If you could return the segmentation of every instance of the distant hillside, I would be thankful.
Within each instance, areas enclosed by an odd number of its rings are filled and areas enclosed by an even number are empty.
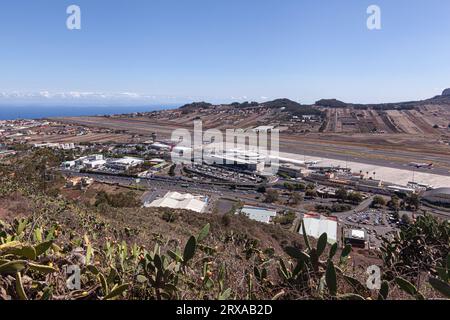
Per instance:
[[[279,109],[289,113],[295,116],[312,115],[323,116],[323,112],[309,105],[301,105],[300,103],[287,99],[278,99],[262,103],[254,102],[234,102],[230,104],[216,105],[215,106],[209,103],[203,102],[196,102],[179,107],[184,113],[191,112],[201,109],[205,109],[213,107],[230,107],[238,109],[253,108],[260,108]]]
[[[284,111],[296,116],[311,115],[324,116],[323,112],[309,105],[302,105],[294,101],[287,99],[279,99],[263,103],[262,106],[274,109],[284,108]]]
[[[192,112],[196,110],[203,109],[207,109],[213,106],[212,104],[204,102],[192,102],[194,103],[187,104],[180,107],[181,110],[186,113]]]
[[[442,94],[433,98],[424,101],[427,103],[436,104],[441,104],[450,105],[450,87],[449,89],[445,89]]]
[[[450,104],[450,88],[443,91],[442,95],[439,95],[430,99],[423,100],[419,101],[411,101],[391,103],[367,104],[360,104],[348,103],[335,99],[322,99],[316,102],[315,105],[320,107],[331,108],[341,108],[352,107],[356,109],[365,110],[369,109],[378,110],[411,110],[415,108],[419,107],[425,104]]]
[[[340,108],[344,108],[348,106],[348,104],[344,102],[340,101],[336,99],[323,99],[316,102],[315,105],[323,107]]]
[[[295,115],[314,114],[315,116],[323,113],[315,108],[317,107],[328,108],[342,108],[351,107],[362,110],[372,109],[377,110],[411,110],[426,104],[450,104],[450,88],[443,90],[441,95],[436,96],[432,98],[419,101],[410,101],[389,103],[365,104],[347,103],[334,98],[330,99],[321,99],[316,101],[314,105],[304,105],[286,98],[277,99],[261,103],[255,102],[236,102],[229,104],[223,104],[222,107],[247,108],[263,107],[273,109],[279,109],[284,108],[284,110]],[[205,109],[215,106],[206,102],[194,102],[180,107],[183,111],[188,112],[194,111],[200,109]]]

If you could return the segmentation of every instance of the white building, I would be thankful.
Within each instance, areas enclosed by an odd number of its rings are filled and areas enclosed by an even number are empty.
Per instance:
[[[68,169],[70,169],[76,167],[85,167],[91,169],[97,168],[104,165],[106,162],[101,154],[93,154],[95,155],[85,156],[72,161],[67,161],[62,163],[62,167]]]
[[[250,206],[245,206],[241,209],[240,213],[246,215],[249,219],[263,223],[271,223],[273,218],[276,217],[277,213],[276,211],[273,211],[262,208]]]
[[[276,127],[272,126],[261,126],[254,128],[253,131],[258,133],[261,132],[271,132]]]
[[[152,148],[158,150],[170,150],[171,148],[171,146],[166,144],[160,143],[154,143],[149,146]]]
[[[205,155],[205,160],[210,164],[220,165],[232,167],[239,169],[251,171],[263,172],[265,168],[265,157],[256,152],[246,150],[236,149],[229,149],[224,152],[220,153],[212,153],[208,155]]]
[[[307,235],[316,239],[318,239],[323,233],[327,233],[328,243],[333,244],[337,241],[337,218],[333,217],[327,217],[317,214],[305,214],[303,220],[304,225],[305,223],[305,230]],[[303,229],[301,226],[300,230],[300,234],[303,234]]]
[[[206,208],[207,204],[207,198],[203,196],[197,196],[190,194],[183,194],[176,192],[168,192],[165,196],[150,203],[145,203],[144,206],[148,208],[153,207],[159,207],[175,209],[181,209],[188,210],[200,213],[204,212]]]
[[[89,169],[95,169],[104,166],[106,164],[106,160],[102,160],[104,159],[100,160],[89,160],[84,162],[84,166]]]
[[[399,193],[407,195],[410,195],[416,193],[416,189],[400,186],[392,185],[394,186],[387,186],[386,188],[387,190],[395,193]]]
[[[39,144],[34,144],[33,147],[38,148],[47,148],[58,149],[67,150],[71,150],[76,148],[74,143],[52,143],[41,143]]]
[[[144,162],[144,160],[137,158],[130,157],[126,157],[124,158],[118,159],[107,162],[106,166],[109,168],[119,170],[127,170],[132,167],[136,167]]]

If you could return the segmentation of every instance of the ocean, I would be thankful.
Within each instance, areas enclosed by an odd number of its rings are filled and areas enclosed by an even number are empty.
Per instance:
[[[85,116],[105,115],[120,114],[138,112],[147,112],[168,109],[173,109],[179,106],[116,106],[109,107],[103,106],[88,107],[88,106],[71,107],[67,106],[13,106],[9,107],[5,106],[0,106],[0,120],[29,119],[37,119],[53,117]]]

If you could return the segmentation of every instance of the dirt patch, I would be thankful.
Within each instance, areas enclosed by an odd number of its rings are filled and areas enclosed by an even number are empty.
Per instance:
[[[8,220],[20,217],[28,216],[32,214],[32,208],[29,199],[22,196],[18,193],[13,193],[8,197],[0,198],[0,219]]]
[[[100,183],[97,182],[90,186],[86,189],[82,190],[74,188],[62,188],[61,193],[67,200],[79,201],[85,204],[93,205],[95,203],[96,197],[99,192],[103,191],[109,194],[127,193],[133,190],[116,185]],[[133,191],[136,194],[136,198],[140,198],[144,192],[135,190],[137,191]]]

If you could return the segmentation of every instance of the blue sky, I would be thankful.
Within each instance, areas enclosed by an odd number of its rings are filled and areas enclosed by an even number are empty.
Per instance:
[[[321,0],[117,0],[113,1],[101,0],[3,0],[0,5],[0,99],[19,100],[26,94],[28,100],[65,99],[68,92],[72,103],[78,98],[79,92],[87,100],[106,99],[131,101],[139,105],[150,101],[167,103],[194,100],[226,101],[239,100],[264,100],[281,97],[287,97],[307,104],[322,98],[336,98],[351,102],[388,102],[428,98],[438,94],[450,84],[450,0],[409,1],[405,0]],[[82,14],[82,30],[70,31],[66,28],[66,8],[72,4],[80,5]],[[372,4],[380,5],[382,15],[382,30],[370,31],[366,28],[367,7]]]

